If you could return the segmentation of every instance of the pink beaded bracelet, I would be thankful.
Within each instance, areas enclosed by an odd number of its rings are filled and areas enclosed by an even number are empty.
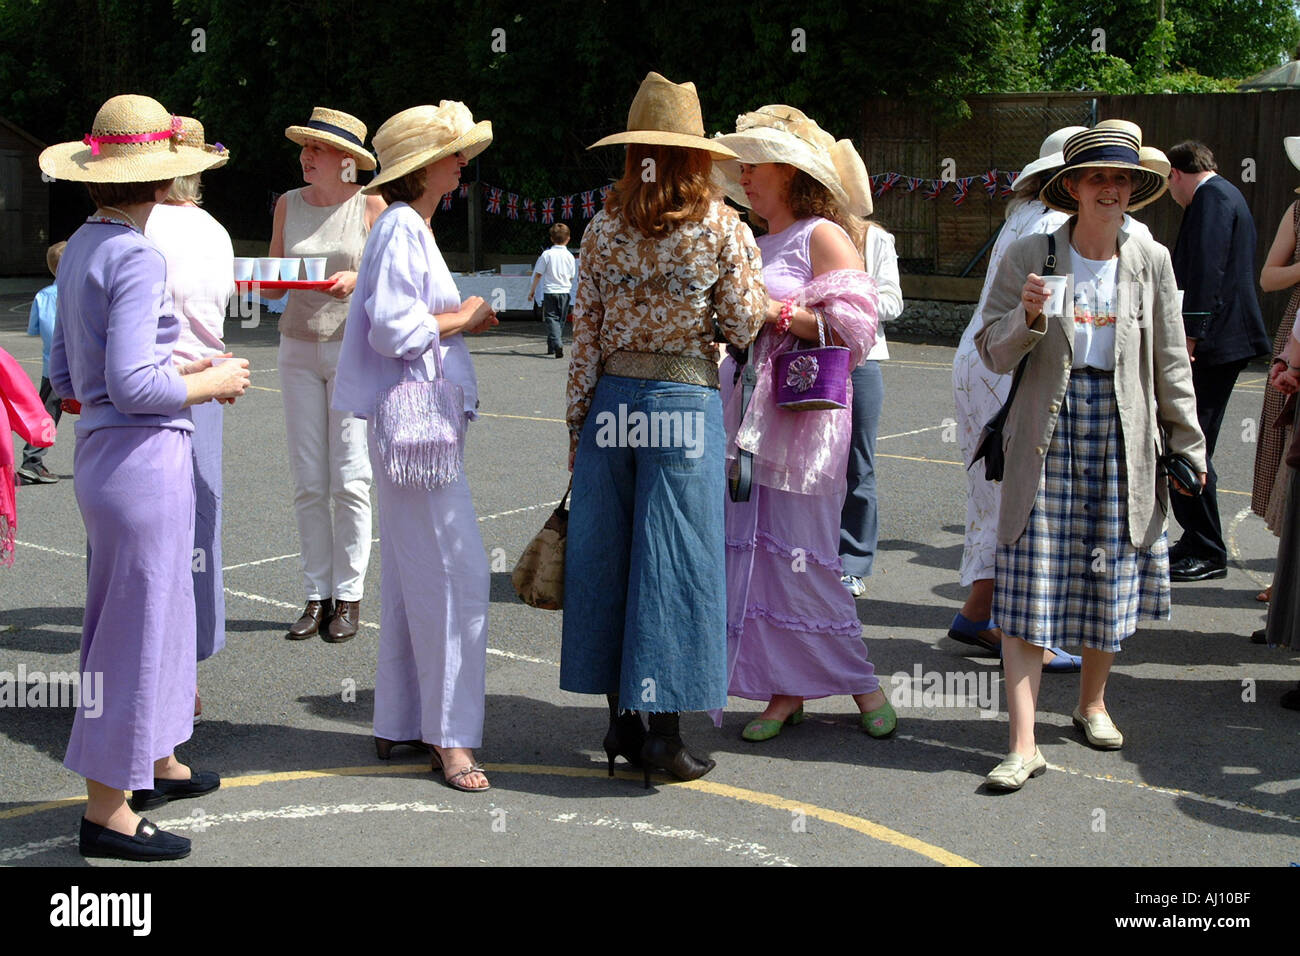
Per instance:
[[[787,301],[782,304],[778,319],[775,325],[775,331],[777,335],[784,335],[789,329],[793,318],[794,306],[792,301]]]

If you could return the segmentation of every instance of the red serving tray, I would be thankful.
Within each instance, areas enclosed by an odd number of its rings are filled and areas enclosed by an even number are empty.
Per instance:
[[[330,288],[335,284],[328,280],[236,280],[237,290],[241,293],[254,291],[254,286],[266,291],[307,290],[315,290],[322,291]]]

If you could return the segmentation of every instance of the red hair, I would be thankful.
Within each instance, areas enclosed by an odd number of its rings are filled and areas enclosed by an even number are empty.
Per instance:
[[[625,221],[649,238],[662,238],[684,221],[702,221],[717,193],[711,179],[713,161],[709,153],[700,149],[639,144],[630,144],[627,148],[625,172],[606,198],[605,209],[610,215],[621,214]]]

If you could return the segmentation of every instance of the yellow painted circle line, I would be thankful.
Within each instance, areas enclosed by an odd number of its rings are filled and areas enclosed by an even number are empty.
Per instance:
[[[705,780],[667,783],[671,786],[755,804],[773,809],[800,812],[806,816],[849,829],[875,840],[913,852],[946,866],[980,866],[973,861],[861,817],[781,797],[777,795]],[[369,776],[429,773],[427,765],[419,763],[382,766],[349,767],[257,774],[222,779],[222,789],[257,786],[274,783],[341,776]],[[515,764],[491,764],[487,773],[560,776],[574,778],[609,778],[605,769]],[[0,821],[84,803],[86,797],[74,797],[23,806],[0,812]],[[642,780],[642,774],[620,771],[614,776],[628,780]],[[661,785],[667,782],[661,778],[655,778]]]

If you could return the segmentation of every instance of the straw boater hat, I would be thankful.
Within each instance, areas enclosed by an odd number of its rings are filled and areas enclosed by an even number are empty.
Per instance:
[[[705,136],[701,110],[695,86],[690,82],[675,84],[653,71],[648,73],[640,85],[629,110],[626,131],[605,137],[592,144],[588,149],[609,145],[636,144],[673,146],[704,150],[718,160],[735,159],[736,155],[732,150]]]
[[[769,105],[738,117],[735,133],[717,136],[714,141],[735,151],[739,161],[720,162],[717,167],[729,197],[748,208],[749,203],[739,186],[740,164],[784,163],[803,171],[828,189],[846,212],[861,217],[870,216],[873,210],[870,181],[867,170],[858,152],[849,140],[836,140],[800,110],[786,105]]]
[[[1300,169],[1300,136],[1284,137],[1284,148],[1289,159],[1293,165]],[[1300,188],[1296,188],[1295,192],[1300,194]]]
[[[162,181],[212,168],[220,162],[219,156],[181,143],[181,121],[155,100],[146,96],[127,94],[112,97],[98,110],[91,131],[81,141],[56,144],[45,149],[39,156],[39,166],[44,173],[56,179],[97,183],[121,183]]]
[[[1063,148],[1065,142],[1073,135],[1088,130],[1083,126],[1069,126],[1057,130],[1044,139],[1040,147],[1039,157],[1025,166],[1010,187],[1017,192],[1023,192],[1031,185],[1030,178],[1038,174],[1064,165]]]
[[[229,151],[222,143],[206,144],[204,127],[200,121],[192,117],[180,116],[181,130],[180,141],[183,145],[195,147],[218,157],[219,161],[213,164],[210,169],[220,168],[226,164],[230,157]]]
[[[285,133],[287,138],[301,146],[309,138],[318,140],[345,152],[355,158],[360,169],[373,170],[376,165],[375,157],[363,147],[368,128],[359,119],[347,113],[322,107],[315,107],[308,122],[303,125],[287,127]]]
[[[373,142],[380,159],[380,172],[361,190],[369,195],[377,192],[379,186],[455,154],[462,153],[467,160],[479,154],[493,141],[492,127],[489,121],[475,122],[469,109],[462,102],[442,100],[438,107],[423,105],[407,109],[391,117],[376,131]]]
[[[1094,127],[1073,135],[1065,143],[1063,149],[1064,166],[1044,185],[1039,199],[1050,208],[1069,213],[1078,212],[1077,200],[1069,194],[1065,184],[1065,175],[1072,170],[1091,167],[1131,169],[1134,173],[1133,187],[1127,211],[1132,212],[1156,200],[1167,190],[1170,165],[1162,151],[1141,145],[1142,132],[1138,125],[1127,121],[1111,119],[1101,121]]]

